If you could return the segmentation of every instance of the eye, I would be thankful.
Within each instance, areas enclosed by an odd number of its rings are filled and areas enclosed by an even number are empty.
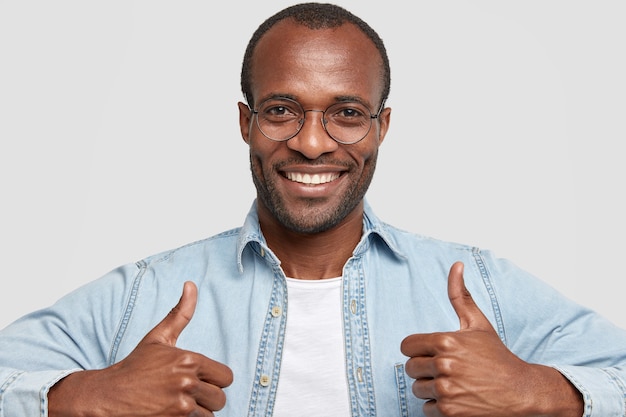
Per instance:
[[[359,124],[363,123],[369,119],[369,113],[365,107],[358,103],[339,103],[332,106],[327,110],[327,116],[328,120],[338,124]]]
[[[344,117],[358,117],[362,115],[355,109],[351,108],[341,109],[341,116]]]
[[[263,113],[266,114],[273,116],[279,116],[284,115],[290,113],[289,109],[287,107],[279,105],[275,105],[264,109]]]
[[[294,103],[277,100],[269,100],[261,105],[259,112],[263,117],[270,121],[276,121],[276,122],[296,119],[300,117],[301,112]]]

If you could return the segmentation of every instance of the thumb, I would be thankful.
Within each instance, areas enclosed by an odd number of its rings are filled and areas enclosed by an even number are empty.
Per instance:
[[[197,300],[197,287],[193,282],[188,281],[184,284],[182,294],[177,304],[160,323],[153,328],[145,337],[144,341],[155,343],[160,343],[167,344],[171,346],[175,346],[179,336],[191,320],[195,311]]]
[[[475,303],[470,293],[465,286],[463,277],[464,265],[462,262],[455,262],[450,269],[448,277],[448,295],[450,302],[456,313],[459,319],[460,325],[460,330],[472,328],[475,329],[492,329],[491,324],[479,308]]]

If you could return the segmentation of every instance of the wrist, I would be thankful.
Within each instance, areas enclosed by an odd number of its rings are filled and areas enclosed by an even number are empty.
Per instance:
[[[536,393],[533,399],[535,408],[530,415],[543,416],[566,417],[579,417],[583,415],[584,405],[584,401],[581,393],[568,379],[557,370],[551,367],[542,365],[532,365],[537,372],[537,376],[530,381],[535,381],[534,386],[532,391]]]
[[[97,371],[78,371],[68,375],[60,380],[49,389],[48,394],[48,417],[99,417],[97,411],[92,401],[86,401],[86,398],[93,398],[93,393],[88,397],[84,393],[90,393],[89,381],[93,379]]]

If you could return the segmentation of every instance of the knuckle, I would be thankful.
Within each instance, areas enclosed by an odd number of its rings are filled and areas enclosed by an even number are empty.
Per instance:
[[[449,396],[451,392],[451,386],[450,382],[448,378],[436,378],[433,383],[433,390],[435,395],[438,399],[442,400]]]
[[[446,333],[441,333],[437,339],[437,347],[442,351],[448,351],[456,349],[458,343],[456,338],[454,334]]]
[[[433,359],[434,365],[437,370],[439,374],[448,375],[452,374],[454,367],[454,362],[451,358],[445,357],[435,357]]]
[[[180,396],[177,407],[180,415],[185,416],[193,415],[196,409],[196,402],[187,396]]]
[[[199,381],[197,378],[186,375],[180,377],[178,382],[178,386],[181,392],[188,394],[194,393],[198,389]]]
[[[444,400],[441,400],[437,401],[437,408],[438,408],[441,415],[449,417],[455,417],[457,414],[458,416],[457,411],[453,404],[449,401]]]
[[[178,355],[177,362],[178,367],[182,370],[193,371],[197,370],[198,364],[198,358],[197,360],[198,355],[196,353],[188,351],[183,351],[181,350]]]

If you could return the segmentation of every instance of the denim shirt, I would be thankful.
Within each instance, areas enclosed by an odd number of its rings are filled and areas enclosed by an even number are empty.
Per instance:
[[[58,380],[74,371],[105,368],[123,359],[178,301],[185,280],[195,281],[199,292],[195,315],[178,340],[177,347],[198,352],[231,367],[235,381],[225,389],[227,405],[215,415],[226,417],[271,416],[278,386],[286,320],[289,310],[285,278],[279,260],[265,244],[254,203],[242,227],[121,267],[63,297],[51,307],[25,316],[0,332],[0,417],[47,416],[47,390]],[[626,376],[626,332],[591,311],[572,302],[506,260],[495,258],[491,252],[468,246],[444,242],[402,231],[378,220],[366,202],[362,238],[343,268],[342,295],[346,372],[352,416],[422,416],[422,402],[411,393],[412,380],[404,373],[406,358],[400,351],[400,343],[409,334],[458,330],[460,323],[447,297],[447,277],[450,266],[457,261],[465,263],[465,284],[507,347],[525,361],[554,366],[584,394],[584,416],[625,416]]]

